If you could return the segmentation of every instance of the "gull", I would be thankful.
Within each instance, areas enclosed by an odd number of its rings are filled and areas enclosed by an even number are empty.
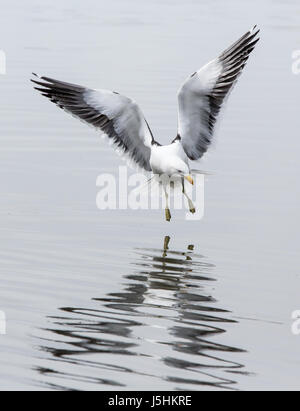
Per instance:
[[[185,189],[185,180],[194,185],[189,162],[201,159],[208,149],[212,141],[216,122],[220,111],[229,93],[235,84],[258,40],[259,29],[255,26],[217,57],[187,78],[178,91],[178,130],[176,138],[169,145],[161,145],[155,140],[150,128],[140,108],[135,101],[114,91],[92,89],[42,76],[33,73],[34,77],[31,81],[36,84],[34,88],[56,105],[75,117],[92,126],[103,134],[112,142],[115,149],[137,166],[155,175],[171,177],[175,175],[181,179],[183,195],[187,197],[191,214],[195,212],[195,208]],[[165,214],[167,222],[171,220],[171,215],[169,206],[168,193],[164,184],[166,200]]]

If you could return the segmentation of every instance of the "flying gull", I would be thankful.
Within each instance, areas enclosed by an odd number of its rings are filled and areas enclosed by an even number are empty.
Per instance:
[[[211,144],[218,115],[226,97],[234,86],[258,40],[259,29],[255,26],[215,59],[211,61],[189,77],[178,90],[178,132],[176,138],[168,145],[161,145],[155,139],[141,110],[135,101],[116,92],[105,90],[96,90],[34,74],[35,79],[31,80],[36,85],[35,89],[59,107],[88,124],[93,126],[108,137],[116,150],[121,151],[122,155],[143,169],[156,175],[179,176],[181,180],[184,194],[188,199],[190,210],[194,214],[195,209],[185,190],[184,181],[194,184],[188,160],[199,160],[205,153]],[[166,220],[170,222],[171,216],[169,207],[167,190],[165,188],[166,200]]]

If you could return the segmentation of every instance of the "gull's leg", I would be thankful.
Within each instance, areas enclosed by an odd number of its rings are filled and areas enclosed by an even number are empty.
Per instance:
[[[195,207],[192,201],[187,194],[185,190],[184,181],[184,179],[182,179],[182,183],[183,193],[187,199],[188,200],[189,208],[190,211],[193,215],[196,211]]]
[[[164,248],[163,257],[164,259],[167,255],[167,251],[169,250],[170,237],[168,236],[166,236],[164,240]]]
[[[165,186],[163,186],[165,194],[166,199],[166,203],[165,212],[166,221],[170,222],[171,218],[171,215],[169,207],[169,196],[168,194]]]

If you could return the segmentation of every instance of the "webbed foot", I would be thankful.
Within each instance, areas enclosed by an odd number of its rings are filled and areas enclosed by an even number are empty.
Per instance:
[[[170,222],[171,220],[171,214],[169,209],[167,208],[166,207],[165,212],[166,221]]]

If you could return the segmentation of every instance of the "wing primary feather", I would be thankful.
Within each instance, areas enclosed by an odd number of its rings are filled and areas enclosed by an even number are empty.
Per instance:
[[[150,148],[151,144],[158,144],[155,141],[149,126],[137,104],[132,100],[117,93],[104,90],[92,90],[79,85],[68,83],[43,76],[39,76],[33,73],[34,77],[31,81],[36,85],[35,89],[57,106],[88,124],[93,126],[98,129],[103,133],[114,143],[115,147],[125,155],[139,167],[151,172],[150,159],[151,150]]]
[[[179,107],[178,112],[178,136],[180,136],[182,145],[186,153],[190,159],[195,160],[201,158],[208,148],[212,139],[217,118],[225,99],[236,83],[238,78],[242,72],[250,55],[259,40],[258,33],[261,31],[255,26],[229,47],[217,58],[206,65],[195,74],[189,77],[179,91],[178,96]]]

